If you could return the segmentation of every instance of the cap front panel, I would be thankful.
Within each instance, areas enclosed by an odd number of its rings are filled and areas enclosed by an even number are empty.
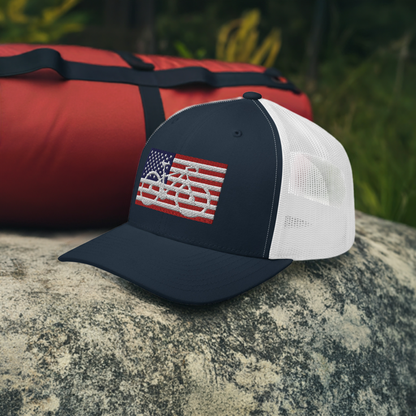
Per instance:
[[[279,138],[258,105],[249,100],[244,99],[193,107],[180,113],[169,120],[153,135],[142,154],[137,174],[130,212],[129,222],[139,228],[175,240],[216,250],[242,255],[267,258],[278,204],[278,193],[276,189],[279,162],[276,149]]]

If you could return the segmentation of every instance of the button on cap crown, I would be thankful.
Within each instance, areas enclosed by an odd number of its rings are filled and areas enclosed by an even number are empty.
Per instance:
[[[248,99],[250,99],[257,100],[262,98],[262,95],[256,92],[246,92],[243,94],[243,98]]]

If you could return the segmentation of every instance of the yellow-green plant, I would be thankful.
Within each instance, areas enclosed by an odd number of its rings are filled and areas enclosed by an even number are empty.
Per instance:
[[[83,15],[66,16],[67,12],[75,6],[81,0],[59,0],[55,1],[55,5],[51,7],[45,6],[45,1],[39,0],[0,0],[0,42],[5,43],[12,43],[16,42],[27,43],[51,43],[56,41],[66,34],[72,32],[78,32],[83,30]],[[34,10],[35,14],[27,12],[28,8]]]
[[[197,59],[203,59],[206,55],[207,52],[205,48],[200,48],[194,53],[192,53],[189,49],[183,42],[179,41],[174,41],[174,46],[180,56],[184,58]]]
[[[274,63],[281,47],[281,30],[274,27],[263,41],[258,47],[259,34],[258,27],[262,15],[258,9],[253,9],[242,16],[241,18],[233,20],[221,27],[217,40],[216,51],[216,58],[220,60],[231,62],[246,62],[271,67]]]

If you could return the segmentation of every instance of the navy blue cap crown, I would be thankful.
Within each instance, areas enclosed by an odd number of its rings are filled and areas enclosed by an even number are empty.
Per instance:
[[[229,253],[253,257],[268,258],[278,205],[282,170],[282,157],[279,135],[274,122],[258,99],[262,97],[256,93],[246,93],[244,99],[211,103],[192,107],[176,114],[165,122],[152,136],[143,151],[136,176],[129,217],[129,224],[154,234],[185,243]]]

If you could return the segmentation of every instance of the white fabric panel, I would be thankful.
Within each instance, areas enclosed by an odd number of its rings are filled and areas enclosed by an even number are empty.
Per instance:
[[[269,100],[261,99],[260,101],[269,113],[276,125],[281,141],[283,161],[281,191],[273,236],[269,255],[270,259],[286,258],[296,260],[304,260],[330,258],[348,251],[354,242],[355,232],[355,218],[352,171],[348,157],[342,145],[330,134],[312,122]]]

